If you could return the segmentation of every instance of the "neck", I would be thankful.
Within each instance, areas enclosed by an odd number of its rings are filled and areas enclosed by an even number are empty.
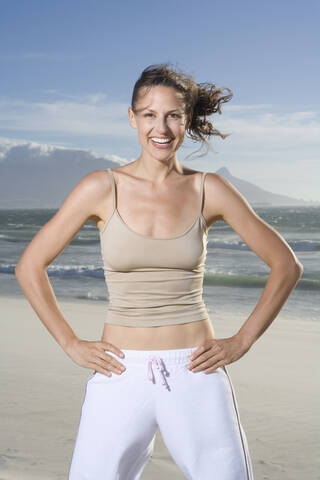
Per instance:
[[[183,174],[183,166],[175,157],[162,162],[158,160],[154,159],[146,159],[141,156],[132,163],[132,173],[137,176],[145,179],[150,181],[154,183],[161,183],[167,179],[171,174],[175,172],[179,174]]]

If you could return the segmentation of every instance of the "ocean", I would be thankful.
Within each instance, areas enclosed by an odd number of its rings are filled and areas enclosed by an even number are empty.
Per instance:
[[[225,222],[219,221],[209,228],[203,297],[212,321],[218,316],[228,314],[232,316],[232,312],[242,312],[245,320],[254,309],[263,291],[270,269],[244,242],[238,234]],[[289,320],[297,318],[313,321],[320,321],[320,206],[289,206],[287,207],[253,207],[257,214],[281,234],[304,266],[304,272],[298,284],[281,310]],[[88,300],[95,302],[104,302],[107,308],[108,294],[104,279],[98,229],[93,222],[87,222],[64,250],[46,270],[58,301],[67,299]],[[24,296],[14,274],[14,267],[27,245],[41,228],[55,213],[56,209],[1,209],[0,214],[0,295]]]

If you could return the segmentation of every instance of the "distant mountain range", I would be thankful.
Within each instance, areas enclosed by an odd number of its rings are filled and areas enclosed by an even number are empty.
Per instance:
[[[99,158],[87,151],[59,148],[52,148],[42,149],[37,145],[24,144],[26,145],[16,145],[3,154],[0,164],[0,208],[59,208],[68,194],[84,175],[98,169],[117,168],[120,163],[104,158]],[[248,201],[253,206],[315,205],[320,205],[320,202],[308,202],[283,195],[269,192],[245,180],[234,177],[227,168],[223,167],[215,172],[228,179]]]
[[[320,205],[320,202],[313,201],[311,202],[304,201],[303,199],[298,199],[294,198],[284,195],[273,193],[265,190],[245,180],[234,177],[225,166],[214,172],[224,177],[232,183],[248,201],[252,206],[279,206],[302,205]]]

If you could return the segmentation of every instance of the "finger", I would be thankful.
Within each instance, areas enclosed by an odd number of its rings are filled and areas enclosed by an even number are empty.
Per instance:
[[[115,368],[119,369],[120,370],[125,369],[125,366],[121,363],[116,360],[113,356],[101,351],[98,352],[98,357],[102,359],[105,363],[107,366],[111,365]]]
[[[123,372],[123,370],[119,369],[116,367],[112,365],[109,365],[108,368],[111,372],[117,374],[117,375],[121,375]]]
[[[100,346],[106,350],[106,349],[112,352],[121,358],[124,358],[125,356],[123,352],[117,347],[114,345],[113,344],[101,341],[99,344],[99,346]]]
[[[212,364],[213,363],[209,360],[204,362],[203,362],[197,366],[196,367],[192,367],[191,370],[193,372],[197,372],[205,369],[206,368],[210,367]]]
[[[199,357],[201,355],[205,352],[212,348],[212,347],[216,344],[212,343],[214,341],[210,341],[212,342],[202,345],[195,350],[191,355],[190,358],[192,361]]]
[[[221,361],[216,364],[205,370],[204,371],[205,374],[212,373],[212,372],[217,370],[220,366],[221,367],[225,365],[225,362]]]
[[[193,352],[190,356],[189,358],[192,360],[196,359],[199,355],[203,353],[204,349],[204,346],[203,345],[199,347],[195,350]]]
[[[207,360],[214,357],[214,356],[218,355],[219,352],[215,352],[211,350],[209,350],[203,353],[194,360],[192,361],[188,364],[188,368],[194,368],[201,364]]]
[[[210,354],[210,356],[205,360],[201,362],[196,366],[191,367],[190,370],[193,372],[195,372],[203,370],[213,366],[215,364],[220,361],[223,361],[224,359],[221,355],[215,354],[214,355]]]
[[[108,376],[109,377],[113,376],[112,375],[110,371],[109,370],[102,367],[98,364],[95,363],[93,367],[89,367],[92,368],[97,372],[101,373]]]
[[[123,373],[120,369],[118,369],[113,365],[109,363],[110,364],[107,364],[104,362],[97,360],[96,363],[100,368],[101,369],[106,372],[109,372],[111,377],[111,373],[113,373],[119,375]]]

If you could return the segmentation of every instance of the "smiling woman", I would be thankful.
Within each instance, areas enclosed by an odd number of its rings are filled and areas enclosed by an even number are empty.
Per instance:
[[[145,69],[136,83],[133,90],[130,110],[137,116],[141,115],[149,120],[151,125],[156,121],[157,113],[146,105],[138,107],[137,103],[142,101],[144,96],[150,93],[150,89],[160,85],[174,88],[177,96],[183,102],[175,109],[165,113],[172,118],[171,124],[177,123],[183,121],[186,123],[186,135],[190,138],[196,141],[200,141],[209,147],[208,139],[212,136],[219,136],[224,139],[229,135],[222,133],[214,127],[207,117],[217,112],[221,115],[221,104],[230,100],[233,96],[232,91],[228,88],[217,88],[216,85],[209,83],[196,83],[191,76],[182,71],[177,68],[168,69],[168,64],[153,66],[155,65],[151,65]],[[228,91],[228,95],[223,95],[223,90]],[[141,113],[146,110],[153,113]]]
[[[128,113],[131,128],[137,129],[141,150],[139,158],[122,167],[91,172],[78,183],[55,215],[38,233],[25,250],[16,268],[16,276],[38,316],[71,359],[80,366],[95,370],[87,380],[80,420],[68,480],[138,480],[152,453],[158,427],[171,455],[188,480],[205,480],[214,477],[220,480],[254,480],[246,436],[241,423],[233,388],[226,366],[242,357],[274,319],[302,274],[302,267],[284,239],[258,216],[238,191],[226,180],[214,173],[193,170],[180,163],[176,155],[186,134],[206,145],[211,136],[227,137],[213,127],[207,116],[221,111],[221,104],[231,98],[232,92],[225,96],[214,84],[197,84],[191,77],[166,65],[147,66],[136,83]],[[270,277],[255,309],[237,333],[228,338],[217,339],[203,299],[203,283],[209,227],[221,219],[227,222],[271,269]],[[109,294],[109,305],[100,342],[83,340],[75,334],[59,309],[45,270],[89,219],[95,221],[99,230],[104,272]]]

